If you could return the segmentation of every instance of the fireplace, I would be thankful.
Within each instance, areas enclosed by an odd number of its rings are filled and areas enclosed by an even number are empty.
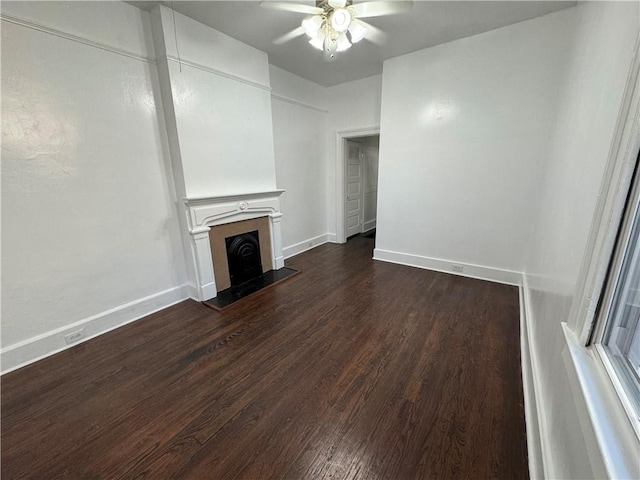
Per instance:
[[[212,226],[209,231],[209,239],[216,286],[218,292],[240,284],[273,269],[270,227],[270,220],[267,215],[253,219],[243,220]],[[241,273],[233,269],[249,269],[249,272]],[[235,254],[230,254],[230,248],[237,250]],[[248,266],[249,262],[255,262],[254,266]]]
[[[191,275],[191,297],[197,300],[203,301],[215,298],[218,292],[232,286],[231,271],[232,267],[227,254],[227,239],[240,235],[249,234],[256,242],[260,267],[254,265],[252,272],[278,270],[284,267],[281,238],[279,197],[285,190],[266,191],[214,197],[187,198],[183,200],[186,210],[193,265]],[[241,250],[246,253],[247,245]]]
[[[238,286],[250,280],[257,278],[263,273],[260,252],[260,247],[258,231],[253,231],[225,238],[228,267],[231,286]]]

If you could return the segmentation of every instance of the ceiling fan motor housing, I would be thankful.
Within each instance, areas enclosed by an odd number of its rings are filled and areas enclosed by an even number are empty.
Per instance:
[[[339,8],[330,13],[328,20],[331,24],[332,28],[338,33],[342,33],[346,32],[348,28],[351,23],[352,18],[350,13],[344,8]]]
[[[316,7],[324,9],[326,13],[328,13],[335,8],[334,7],[330,5],[330,0],[316,0]],[[343,8],[347,7],[352,5],[353,1],[354,0],[346,0],[345,4]]]

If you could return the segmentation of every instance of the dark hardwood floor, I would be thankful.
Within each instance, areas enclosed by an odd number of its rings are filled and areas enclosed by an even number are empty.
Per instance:
[[[327,244],[288,260],[287,265],[301,270],[303,274],[254,295],[220,313],[189,300],[2,377],[2,479],[102,478],[115,479],[149,478],[230,479],[421,479],[528,478],[519,346],[518,295],[517,288],[371,260],[373,239],[358,237],[343,246]]]

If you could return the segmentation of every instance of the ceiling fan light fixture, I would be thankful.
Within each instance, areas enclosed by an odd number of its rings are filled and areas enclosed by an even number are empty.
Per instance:
[[[281,10],[305,14],[308,16],[297,27],[284,35],[275,39],[274,43],[280,45],[294,38],[305,35],[309,37],[309,43],[316,49],[323,51],[325,60],[333,60],[337,53],[345,51],[353,45],[365,39],[379,45],[385,44],[387,36],[382,30],[362,20],[371,17],[404,13],[412,6],[412,0],[359,0],[355,5],[353,0],[315,0],[315,6],[300,4],[290,1],[269,1],[263,0],[259,4]]]
[[[319,15],[315,15],[306,19],[302,21],[302,27],[306,35],[313,39],[313,38],[317,37],[319,31],[324,21],[323,17]]]
[[[324,50],[325,39],[325,35],[323,31],[319,31],[316,37],[309,40],[309,43],[315,48],[322,51]]]
[[[346,34],[342,34],[338,39],[336,43],[336,52],[342,52],[348,49],[352,46],[351,42],[347,38]]]
[[[366,27],[361,24],[358,20],[354,19],[351,23],[348,29],[350,35],[351,41],[354,44],[364,39],[368,31]]]
[[[347,31],[349,27],[352,22],[352,17],[348,10],[344,8],[339,8],[334,10],[331,13],[329,17],[329,22],[334,30],[339,33],[343,33]]]

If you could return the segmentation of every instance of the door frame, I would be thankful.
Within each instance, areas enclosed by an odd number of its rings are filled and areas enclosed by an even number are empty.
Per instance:
[[[336,134],[336,191],[337,195],[336,210],[336,243],[346,243],[346,214],[345,210],[346,206],[345,202],[346,194],[346,140],[354,138],[361,137],[380,135],[380,125],[337,131]]]

